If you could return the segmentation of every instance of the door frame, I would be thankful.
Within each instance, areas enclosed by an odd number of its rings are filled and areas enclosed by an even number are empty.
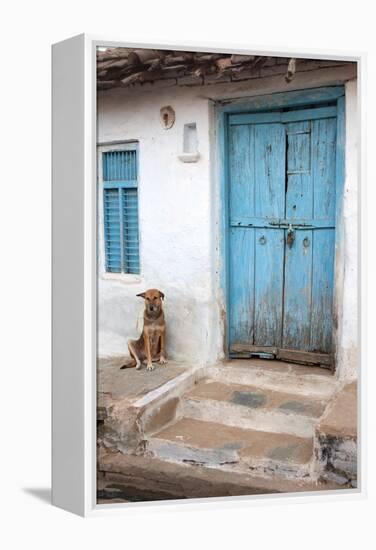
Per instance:
[[[229,359],[229,248],[228,215],[229,176],[228,169],[228,115],[238,113],[252,113],[286,107],[303,107],[309,105],[318,105],[328,102],[335,102],[337,107],[336,173],[336,218],[333,299],[333,365],[335,369],[337,352],[336,328],[338,324],[339,312],[339,291],[337,283],[340,273],[343,269],[342,240],[343,242],[342,211],[343,190],[345,175],[345,89],[344,85],[314,88],[285,92],[280,92],[239,99],[217,101],[215,106],[217,137],[217,165],[219,181],[219,284],[222,297],[222,306],[225,314],[221,316],[223,320],[223,348],[225,357]]]

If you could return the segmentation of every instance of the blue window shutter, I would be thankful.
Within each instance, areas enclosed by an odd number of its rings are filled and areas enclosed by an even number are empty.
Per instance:
[[[137,189],[130,188],[128,189],[123,189],[123,222],[124,262],[124,272],[129,273],[139,273],[139,240],[138,217],[138,194]]]
[[[112,151],[104,153],[103,166],[103,180],[108,182],[113,181],[132,181],[137,182],[137,150],[127,150],[125,151]]]
[[[106,271],[117,273],[140,273],[139,256],[138,196],[137,181],[137,149],[128,149],[107,152],[103,153],[104,220],[105,253],[106,257]]]
[[[119,204],[119,189],[104,189],[104,221],[105,243],[106,271],[110,272],[121,273],[121,250],[120,227]]]

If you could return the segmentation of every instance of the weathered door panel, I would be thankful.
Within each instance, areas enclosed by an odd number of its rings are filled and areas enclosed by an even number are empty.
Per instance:
[[[279,218],[284,216],[285,204],[285,157],[286,153],[285,132],[283,124],[259,124],[254,126],[254,139],[255,149],[254,158],[255,160],[253,165],[255,182],[255,216],[259,218]]]
[[[254,261],[255,275],[254,326],[254,344],[262,346],[277,346],[281,345],[282,323],[283,293],[283,266],[284,244],[284,231],[281,229],[272,229],[258,228],[254,230],[255,232],[255,254]]]
[[[335,183],[336,179],[336,118],[312,121],[312,176],[314,192],[313,203],[313,216],[315,220],[327,219],[334,226],[336,202],[336,187]]]
[[[311,327],[311,335],[310,350],[317,352],[331,353],[332,349],[332,309],[333,297],[334,259],[335,229],[321,229],[313,232],[312,250],[314,271],[313,269],[312,292]]]
[[[230,349],[273,349],[273,353],[291,350],[316,353],[321,363],[331,351],[335,217],[335,187],[336,120],[334,107],[252,115],[234,115],[229,125],[229,263]]]
[[[286,201],[285,218],[289,220],[300,219],[308,219],[312,218],[313,191],[311,171],[311,121],[292,123],[286,124],[287,159],[286,176]]]
[[[249,228],[230,228],[229,240],[230,258],[230,271],[229,275],[230,285],[229,291],[231,298],[229,305],[230,309],[230,319],[229,334],[231,342],[253,342],[254,338],[254,325],[253,316],[249,314],[250,309],[254,311],[254,277],[255,273],[254,266],[254,233],[255,229]]]
[[[285,269],[284,293],[283,337],[282,342],[282,348],[294,349],[310,350],[311,314],[311,303],[312,297],[311,293],[312,283],[312,235],[313,231],[306,231],[300,230],[295,232],[294,241],[290,249],[288,244],[286,248]]]
[[[230,219],[234,217],[255,216],[255,187],[254,178],[255,156],[255,149],[254,138],[255,128],[249,125],[231,126],[229,132],[229,171],[231,179],[231,184],[229,188],[229,205]]]

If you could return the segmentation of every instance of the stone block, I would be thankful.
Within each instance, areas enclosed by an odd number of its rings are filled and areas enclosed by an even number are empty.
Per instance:
[[[356,484],[357,476],[357,384],[354,382],[344,386],[338,393],[329,407],[316,429],[315,444],[316,466],[321,477],[328,479],[335,480],[337,476],[346,480],[346,483]]]

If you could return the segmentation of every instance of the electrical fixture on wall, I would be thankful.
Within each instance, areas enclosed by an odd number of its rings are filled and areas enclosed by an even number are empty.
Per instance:
[[[183,162],[197,162],[199,158],[198,146],[197,129],[196,123],[189,123],[184,125],[183,136],[183,153],[177,157]]]
[[[165,106],[160,109],[160,117],[161,123],[164,129],[169,129],[174,125],[175,119],[175,113],[174,109],[170,106]]]

